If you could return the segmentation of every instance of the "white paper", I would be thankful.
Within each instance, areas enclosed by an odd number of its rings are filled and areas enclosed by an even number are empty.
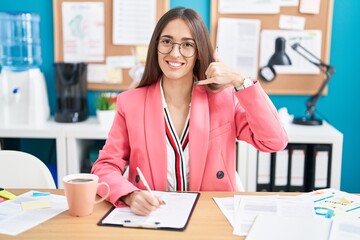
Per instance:
[[[0,204],[0,234],[12,235],[13,236],[17,235],[46,221],[55,216],[68,209],[67,202],[65,196],[63,196],[52,194],[48,196],[32,196],[33,191],[30,191],[21,195],[20,195],[15,199],[6,201]],[[30,210],[23,211],[21,207],[21,203],[29,201],[39,200],[40,199],[47,199],[50,203],[51,208],[44,208],[40,209]]]
[[[285,47],[285,51],[289,57],[293,65],[283,66],[273,66],[278,74],[320,74],[320,69],[311,63],[292,49],[290,45],[296,42],[301,44],[305,48],[319,59],[321,58],[321,46],[322,34],[320,30],[289,31],[283,30],[263,30],[261,34],[260,53],[260,67],[267,65],[270,58],[275,52],[275,41],[277,37],[284,37],[287,42]]]
[[[295,197],[291,196],[279,196],[275,195],[265,196],[247,196],[235,195],[234,198],[235,220],[235,225],[234,229],[233,234],[241,236],[246,236],[248,233],[255,219],[259,215],[273,215],[298,217],[314,217],[315,215],[312,202],[308,200],[304,199],[299,200]]]
[[[162,228],[166,228],[181,229],[185,227],[188,220],[189,220],[191,212],[194,206],[198,194],[193,193],[177,192],[163,192],[153,191],[154,194],[161,197],[165,202],[166,204],[162,206],[147,216],[142,216],[136,215],[132,213],[129,207],[116,208],[107,216],[102,220],[102,224],[113,224],[128,227]]]
[[[301,0],[300,6],[299,9],[300,13],[315,14],[319,14],[320,10],[320,5],[321,1],[319,0]]]
[[[330,239],[328,240],[359,240],[360,238],[360,220],[357,218],[352,218],[341,217],[337,218],[334,218],[333,221],[332,228],[331,226]]]
[[[104,61],[104,54],[105,50],[104,39],[104,2],[62,2],[62,8],[63,46],[64,62],[100,62]]]
[[[220,18],[218,22],[217,39],[218,54],[221,60],[227,64],[242,71],[247,76],[253,78],[257,78],[258,54],[259,49],[258,47],[259,43],[260,21],[256,19],[242,19]]]
[[[136,56],[134,55],[124,55],[122,56],[110,56],[106,58],[106,63],[109,67],[116,68],[114,67],[123,68],[130,68],[134,66],[137,62]]]
[[[327,219],[323,219],[312,217],[291,217],[264,215],[259,215],[256,219],[246,239],[247,240],[262,240],[266,239],[287,240],[303,240],[307,239],[316,240],[328,240],[328,238],[331,226],[331,221]]]
[[[240,0],[242,1],[236,0],[219,0],[218,3],[218,12],[224,14],[275,14],[280,12],[280,0]]]
[[[235,225],[235,222],[234,217],[235,213],[234,208],[234,197],[230,197],[218,198],[215,197],[213,198],[215,202],[227,219],[234,229]]]
[[[297,6],[298,6],[299,2],[299,0],[280,0],[280,6],[282,7]]]
[[[156,0],[113,0],[113,44],[118,45],[148,45],[153,31],[156,23]]]
[[[106,82],[106,69],[107,69],[105,64],[88,64],[87,67],[87,82],[101,83]]]
[[[280,15],[279,22],[279,28],[281,29],[300,30],[304,30],[305,24],[305,19],[306,18],[302,17],[287,15]]]

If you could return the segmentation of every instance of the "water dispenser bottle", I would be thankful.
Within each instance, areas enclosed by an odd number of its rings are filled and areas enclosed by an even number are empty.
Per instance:
[[[22,124],[39,125],[45,122],[49,117],[50,113],[46,85],[44,76],[38,67],[42,64],[41,51],[40,32],[39,30],[40,16],[34,13],[18,12],[0,12],[0,64],[2,69],[0,76],[0,124],[4,125],[13,124]]]

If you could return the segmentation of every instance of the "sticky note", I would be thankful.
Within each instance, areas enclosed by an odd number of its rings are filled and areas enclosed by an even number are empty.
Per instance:
[[[111,69],[107,69],[106,74],[106,81],[109,83],[122,83],[123,79],[123,73],[121,68],[109,68]]]
[[[144,46],[141,45],[137,46],[136,47],[136,53],[137,57],[140,62],[145,62],[146,60],[148,48],[148,46]]]
[[[319,14],[320,10],[320,4],[321,4],[320,0],[301,0],[300,6],[299,9],[300,13],[311,14]]]
[[[40,200],[28,201],[20,203],[23,210],[32,210],[45,208],[49,208],[51,207],[49,201],[46,199],[42,199]]]
[[[32,195],[33,196],[37,197],[38,196],[48,196],[52,194],[49,192],[33,192]]]
[[[0,203],[4,201],[5,199],[1,197],[0,198]]]
[[[4,190],[1,190],[0,193],[0,197],[7,199],[12,200],[16,198],[16,195],[13,194],[8,191]]]

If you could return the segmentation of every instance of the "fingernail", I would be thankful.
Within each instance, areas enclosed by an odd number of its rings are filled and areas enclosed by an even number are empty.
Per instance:
[[[198,84],[199,82],[200,81],[195,81],[194,84]]]

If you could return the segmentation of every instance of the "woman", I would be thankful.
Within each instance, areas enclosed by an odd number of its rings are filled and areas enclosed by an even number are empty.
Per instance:
[[[281,124],[274,106],[257,81],[250,81],[239,71],[231,68],[219,61],[213,51],[207,30],[200,16],[192,9],[176,8],[167,12],[157,23],[149,45],[145,69],[141,82],[136,89],[121,93],[117,100],[117,113],[105,144],[91,171],[100,177],[100,181],[108,182],[112,191],[107,200],[117,206],[126,203],[135,214],[146,215],[161,205],[162,200],[147,192],[135,168],[140,167],[151,189],[162,191],[236,191],[235,176],[235,139],[243,140],[251,144],[261,151],[272,152],[284,149],[287,144],[287,135]],[[129,165],[129,178],[121,176]],[[104,194],[100,189],[99,194]]]

